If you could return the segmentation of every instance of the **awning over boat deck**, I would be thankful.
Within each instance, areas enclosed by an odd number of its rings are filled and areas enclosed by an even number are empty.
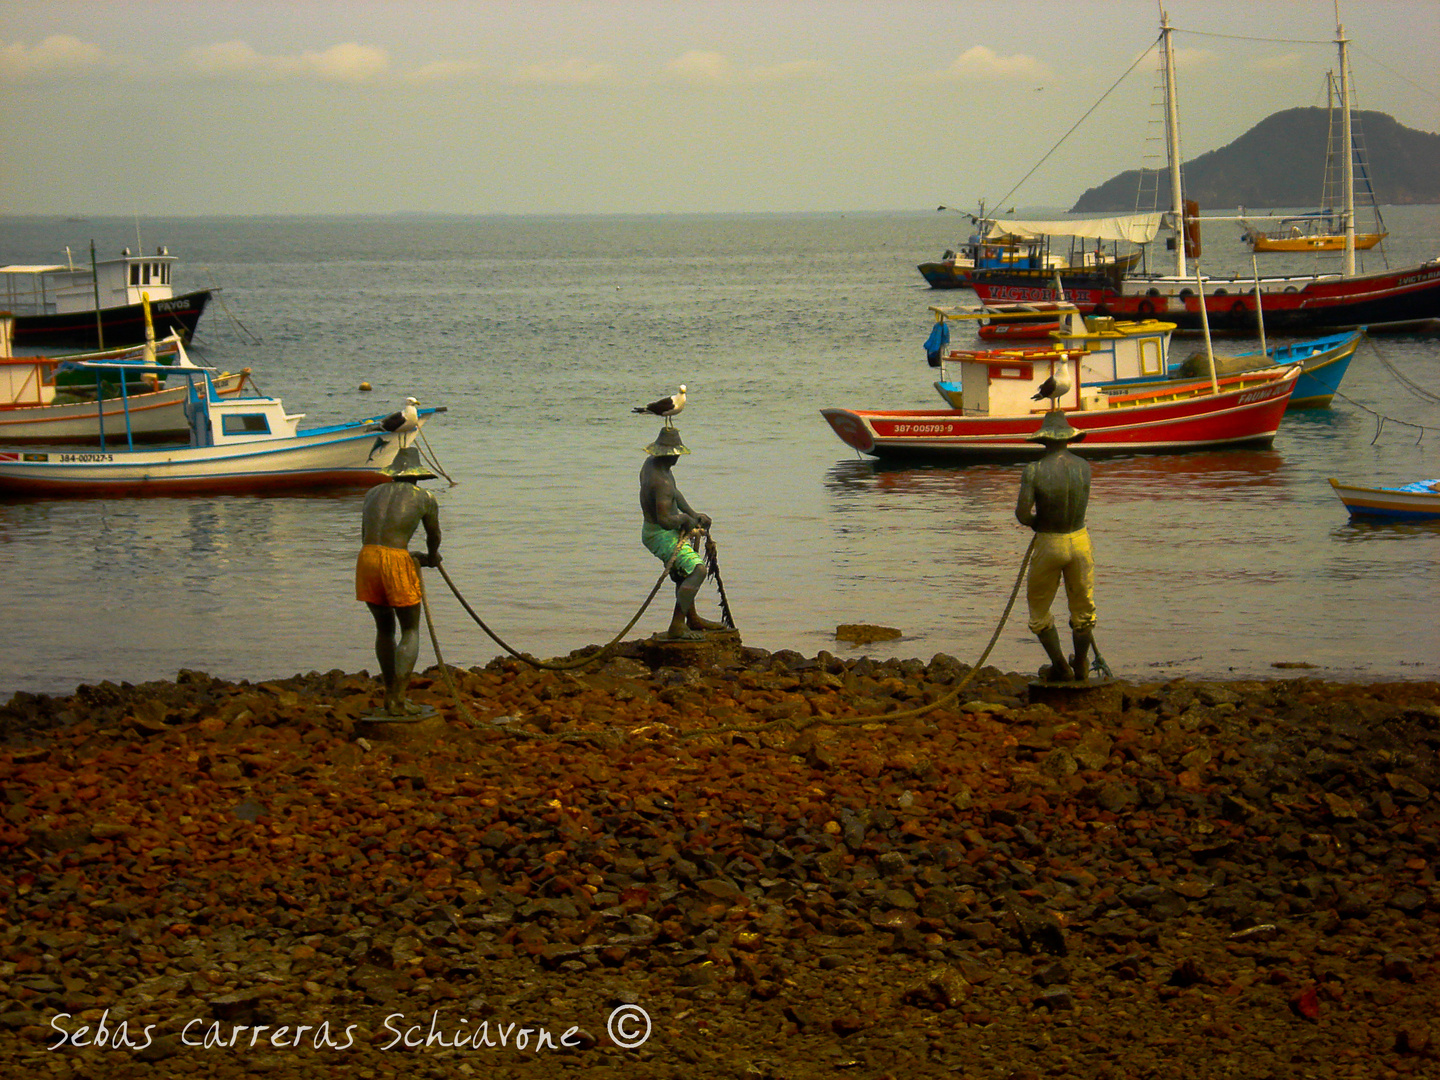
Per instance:
[[[1142,214],[1082,219],[1029,220],[995,220],[990,223],[986,236],[993,239],[1006,234],[1024,239],[1039,239],[1045,236],[1070,236],[1114,242],[1124,241],[1135,244],[1144,244],[1155,240],[1166,214],[1158,212]]]
[[[0,274],[23,274],[34,275],[67,270],[71,268],[64,265],[39,265],[13,264],[0,267]]]

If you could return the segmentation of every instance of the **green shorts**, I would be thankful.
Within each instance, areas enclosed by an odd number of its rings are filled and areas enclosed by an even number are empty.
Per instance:
[[[668,530],[645,521],[642,527],[642,544],[662,562],[668,562],[681,542],[681,534],[675,530]],[[703,565],[703,559],[690,542],[684,545],[676,558],[671,570],[671,575],[677,582],[684,581],[696,567]]]

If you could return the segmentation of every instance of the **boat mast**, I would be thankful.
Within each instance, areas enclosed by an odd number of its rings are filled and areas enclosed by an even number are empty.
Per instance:
[[[1184,239],[1183,196],[1181,181],[1178,110],[1174,55],[1171,37],[1173,31],[1168,21],[1168,12],[1161,11],[1161,29],[1165,74],[1167,155],[1172,196],[1172,225],[1174,229],[1176,261],[1175,274],[1178,278],[1186,278],[1187,272]]]
[[[1338,4],[1336,0],[1337,26],[1337,41],[1340,69],[1340,92],[1342,108],[1342,136],[1344,149],[1343,184],[1345,235],[1342,274],[1347,278],[1355,275],[1354,156],[1352,138],[1348,53],[1348,40],[1345,36],[1343,25],[1339,23]]]

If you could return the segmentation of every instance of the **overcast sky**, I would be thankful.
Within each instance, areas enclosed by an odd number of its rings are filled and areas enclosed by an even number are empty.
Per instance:
[[[0,0],[0,213],[21,214],[570,213],[932,209],[939,203],[972,207],[982,198],[1027,206],[1068,206],[1086,188],[1161,154],[1156,60],[1146,59],[1100,104],[1107,91],[1158,38],[1156,0],[762,0],[397,0],[393,2],[213,0]],[[1173,0],[1166,6],[1177,33],[1183,149],[1187,159],[1227,143],[1276,110],[1324,103],[1324,75],[1336,62],[1333,0]],[[1388,112],[1409,127],[1440,132],[1440,0],[1341,0],[1360,107]],[[1013,194],[1007,194],[1093,105],[1095,113]]]

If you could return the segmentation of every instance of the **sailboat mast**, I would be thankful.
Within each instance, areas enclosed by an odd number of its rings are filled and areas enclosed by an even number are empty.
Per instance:
[[[1348,42],[1342,25],[1338,21],[1338,4],[1337,0],[1337,43],[1339,54],[1340,76],[1340,92],[1342,109],[1343,169],[1344,225],[1345,232],[1342,274],[1347,278],[1355,275],[1354,159],[1351,120],[1351,105],[1349,83]]]
[[[1185,278],[1187,274],[1184,240],[1183,195],[1181,184],[1178,108],[1174,54],[1171,36],[1173,31],[1168,21],[1168,13],[1161,11],[1161,28],[1165,73],[1167,155],[1172,196],[1172,222],[1175,232],[1176,278]]]

